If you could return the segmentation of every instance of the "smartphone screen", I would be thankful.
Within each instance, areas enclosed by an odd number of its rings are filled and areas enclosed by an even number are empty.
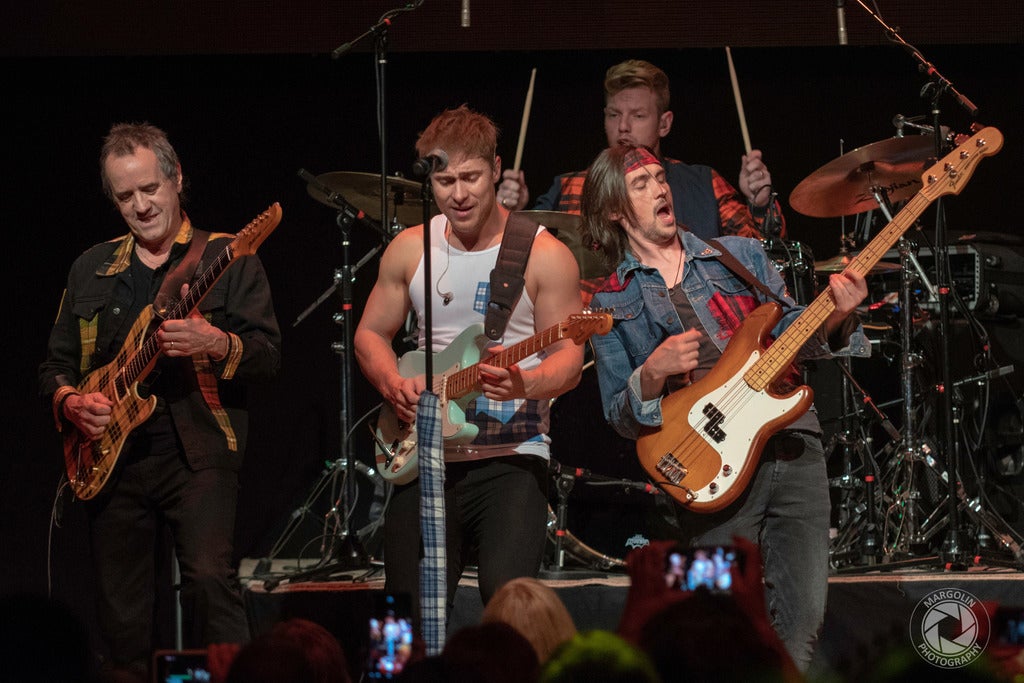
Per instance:
[[[996,609],[993,628],[997,642],[1003,645],[1024,646],[1024,608],[1018,607],[1005,607],[1001,606]]]
[[[159,650],[154,653],[153,660],[153,677],[154,683],[174,683],[197,682],[209,683],[212,679],[208,667],[207,654],[206,650]]]
[[[730,593],[732,580],[731,567],[741,560],[736,549],[730,546],[708,546],[691,548],[675,547],[666,554],[665,567],[665,580],[668,587],[684,591],[692,591],[703,587],[711,592]]]
[[[381,680],[392,679],[402,672],[412,654],[413,634],[411,614],[411,602],[408,595],[383,593],[376,595],[374,601],[374,609],[368,621],[369,637],[365,668],[366,678],[370,680]]]

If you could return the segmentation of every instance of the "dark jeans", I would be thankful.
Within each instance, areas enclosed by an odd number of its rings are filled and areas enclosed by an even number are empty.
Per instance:
[[[232,559],[238,485],[237,472],[220,469],[189,470],[178,453],[128,458],[108,489],[88,504],[93,557],[98,578],[98,610],[100,625],[115,665],[145,670],[152,653],[153,615],[156,592],[156,549],[165,522],[171,530],[181,576],[181,602],[184,619],[183,638],[185,647],[201,648],[211,643],[242,642],[249,640],[249,628]]]
[[[767,606],[773,625],[798,667],[807,670],[824,616],[828,585],[828,535],[830,508],[825,460],[819,437],[798,433],[784,433],[770,439],[758,468],[744,496],[726,509],[710,515],[680,514],[680,525],[689,536],[691,545],[728,545],[735,534],[759,544],[763,559]]]
[[[473,558],[478,561],[480,597],[485,605],[499,587],[512,578],[537,575],[543,558],[548,513],[547,492],[547,463],[537,457],[516,455],[461,463],[447,463],[445,471],[446,559],[448,615],[452,610],[456,588],[465,567]],[[410,593],[417,632],[420,624],[419,583],[419,565],[422,554],[419,505],[420,499],[419,480],[395,488],[386,515],[383,551],[387,592]]]

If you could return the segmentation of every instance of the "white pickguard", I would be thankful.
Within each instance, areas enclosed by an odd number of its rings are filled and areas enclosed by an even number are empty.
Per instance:
[[[765,391],[754,391],[743,379],[745,373],[761,356],[761,351],[754,351],[741,368],[726,382],[694,403],[687,417],[690,427],[721,457],[722,465],[714,479],[701,489],[694,490],[699,501],[706,502],[712,500],[730,490],[737,480],[736,474],[747,466],[747,458],[760,457],[760,453],[751,453],[751,446],[758,433],[768,423],[792,411],[802,398],[801,391],[787,398],[778,398],[770,395]],[[704,411],[709,404],[721,411],[723,418],[716,426]],[[713,438],[714,425],[725,435],[720,441]]]

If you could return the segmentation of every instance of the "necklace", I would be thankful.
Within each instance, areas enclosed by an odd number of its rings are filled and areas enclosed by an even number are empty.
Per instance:
[[[671,285],[669,285],[668,289],[672,289],[680,283],[682,279],[682,270],[684,261],[683,257],[685,252],[681,243],[677,238],[677,243],[679,246],[679,253],[678,260],[674,272]]]

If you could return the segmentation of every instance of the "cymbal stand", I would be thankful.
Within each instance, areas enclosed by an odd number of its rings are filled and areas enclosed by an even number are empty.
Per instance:
[[[888,560],[913,556],[912,549],[925,543],[918,515],[922,513],[919,484],[921,463],[931,457],[930,448],[921,437],[914,391],[915,370],[921,365],[922,359],[913,349],[913,322],[915,306],[913,287],[916,278],[912,261],[913,245],[902,237],[898,243],[901,264],[899,301],[900,305],[900,341],[901,345],[900,382],[902,401],[902,435],[898,440],[899,446],[885,486],[893,494],[893,504],[886,513],[897,517],[895,537],[882,543]],[[879,203],[888,218],[890,212],[884,200]]]
[[[829,479],[830,487],[839,489],[839,514],[835,534],[830,543],[830,559],[834,567],[838,568],[843,565],[864,563],[873,564],[877,561],[877,512],[871,499],[866,503],[858,499],[857,492],[863,489],[868,498],[872,498],[867,489],[868,485],[873,488],[878,467],[871,454],[873,439],[865,427],[860,408],[853,399],[854,383],[850,367],[850,358],[833,359],[840,370],[841,413],[839,429],[832,436],[825,448],[826,455],[833,453],[837,447],[841,449],[842,471],[840,475]],[[861,463],[854,469],[854,457]]]

